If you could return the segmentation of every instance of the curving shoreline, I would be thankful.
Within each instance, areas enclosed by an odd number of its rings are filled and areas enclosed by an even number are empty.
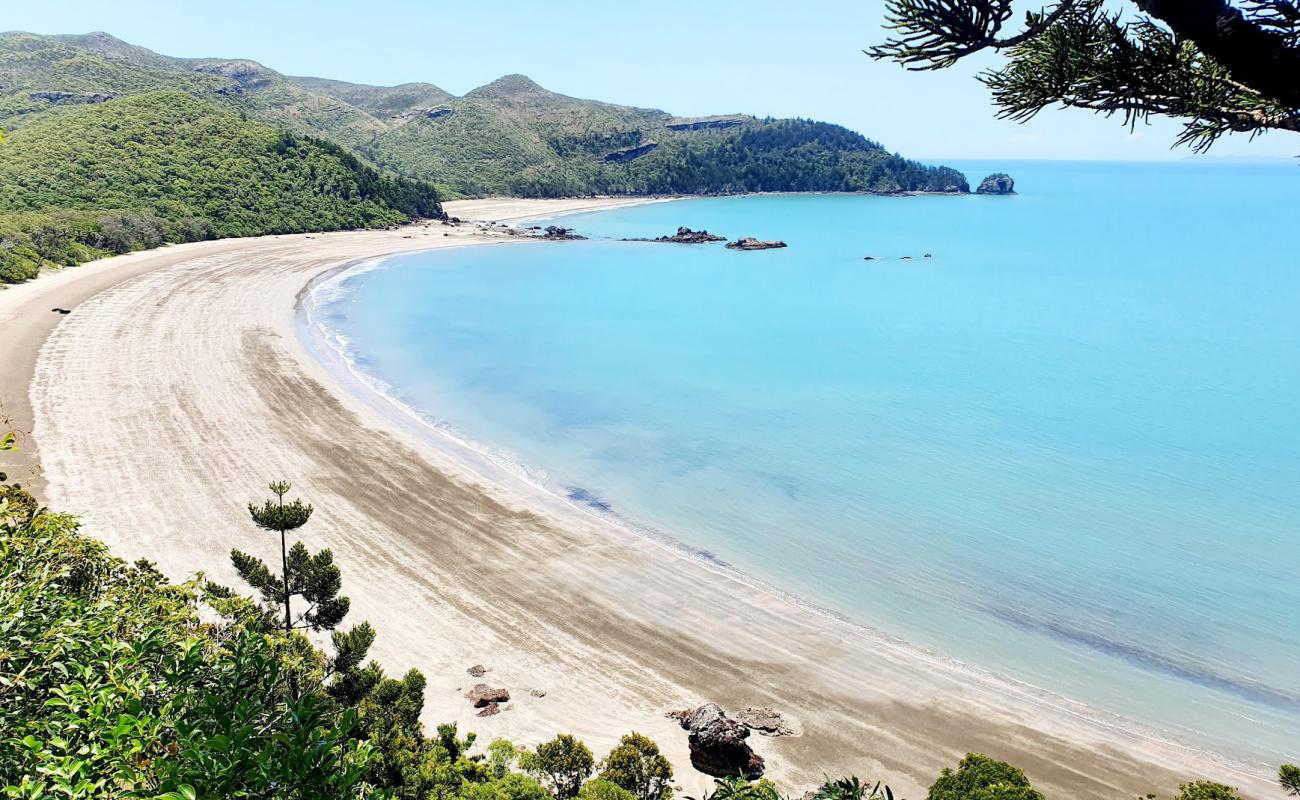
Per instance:
[[[432,445],[350,388],[302,343],[294,308],[311,282],[344,265],[394,252],[501,240],[463,231],[451,237],[402,239],[403,232],[376,232],[209,243],[126,257],[126,270],[110,277],[85,267],[54,276],[60,286],[0,296],[0,325],[30,323],[32,420],[52,506],[85,513],[88,529],[126,557],[149,557],[177,579],[200,569],[229,581],[228,548],[267,549],[243,518],[242,505],[269,478],[285,475],[320,511],[303,537],[338,552],[357,619],[370,618],[381,633],[374,652],[392,674],[417,666],[430,678],[425,721],[455,720],[486,737],[505,736],[530,744],[557,731],[573,731],[602,753],[620,733],[637,728],[661,742],[689,791],[707,783],[686,768],[685,736],[662,712],[711,699],[729,708],[768,703],[799,720],[804,737],[758,743],[778,782],[792,793],[841,770],[883,778],[912,797],[969,748],[1017,762],[1046,793],[1080,798],[1171,790],[1179,780],[1213,776],[1263,796],[1269,784],[1182,748],[1120,730],[1107,722],[889,642],[870,639],[772,594],[739,583],[572,508],[497,482],[484,466]],[[494,680],[519,690],[515,709],[479,720],[459,697],[468,664],[492,665]],[[77,284],[83,293],[72,315],[47,326],[48,298]],[[514,217],[540,217],[535,201],[510,201],[522,209]],[[6,373],[1,401],[23,388]],[[546,699],[529,699],[527,688],[545,689]],[[498,206],[483,216],[510,219]]]

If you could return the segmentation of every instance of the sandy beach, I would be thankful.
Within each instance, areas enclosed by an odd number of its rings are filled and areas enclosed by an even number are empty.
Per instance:
[[[1014,762],[1050,798],[1110,798],[1174,793],[1180,781],[1211,777],[1239,787],[1251,797],[1275,796],[1270,776],[1249,774],[1074,704],[975,671],[821,615],[587,514],[515,478],[421,426],[354,381],[312,342],[299,313],[308,285],[340,267],[402,251],[473,245],[563,247],[435,224],[388,231],[279,236],[181,245],[67,269],[0,292],[0,405],[24,436],[21,452],[0,467],[36,489],[51,508],[83,514],[87,534],[104,539],[124,558],[149,558],[176,580],[201,571],[223,583],[238,584],[227,557],[232,546],[270,558],[278,544],[249,523],[245,507],[273,479],[286,478],[318,510],[301,537],[311,548],[333,547],[354,606],[349,621],[371,620],[380,634],[372,653],[392,675],[417,667],[429,678],[425,723],[454,721],[486,742],[501,736],[527,746],[567,731],[584,739],[599,758],[624,733],[635,729],[654,738],[674,763],[680,785],[691,795],[712,783],[689,766],[685,732],[664,713],[712,700],[733,712],[750,705],[771,705],[796,723],[801,736],[750,739],[783,791],[798,797],[828,774],[878,779],[916,800],[941,770],[972,750]],[[493,200],[447,203],[447,212],[463,219],[509,221],[636,202],[593,198],[577,200]],[[461,694],[477,681],[465,672],[474,663],[488,666],[487,683],[510,689],[513,702],[499,715],[480,719]]]

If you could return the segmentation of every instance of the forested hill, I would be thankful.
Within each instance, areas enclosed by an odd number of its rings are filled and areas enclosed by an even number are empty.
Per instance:
[[[99,33],[71,36],[43,36],[16,32],[0,34],[0,126],[15,132],[61,110],[161,90],[185,92],[276,128],[335,142],[375,167],[409,178],[433,182],[452,195],[508,194],[550,196],[602,193],[720,193],[758,191],[966,192],[969,186],[960,172],[910,161],[843,127],[811,121],[762,119],[740,114],[683,119],[661,111],[577,99],[548,91],[522,75],[507,76],[458,98],[428,82],[381,88],[324,79],[288,77],[251,60],[170,58]]]
[[[102,103],[62,107],[6,134],[0,144],[0,282],[24,281],[46,265],[68,265],[98,257],[166,243],[223,237],[386,226],[442,213],[433,186],[383,175],[337,145],[277,130],[184,92],[147,92]]]

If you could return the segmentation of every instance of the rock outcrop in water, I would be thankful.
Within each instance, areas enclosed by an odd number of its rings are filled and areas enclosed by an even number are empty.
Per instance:
[[[994,173],[984,178],[976,189],[976,194],[1007,195],[1015,194],[1014,187],[1014,179],[1006,173]]]
[[[679,227],[673,236],[662,236],[651,239],[646,238],[628,239],[624,241],[635,241],[692,244],[726,241],[726,237],[712,234],[705,230],[696,231],[687,227]]]
[[[746,251],[771,249],[788,247],[785,242],[778,240],[772,240],[768,241],[760,240],[754,237],[743,237],[733,242],[729,242],[726,246],[727,249],[740,250]]]
[[[587,237],[575,233],[573,229],[555,225],[547,226],[540,237],[547,240],[557,241],[562,240],[585,240]]]
[[[691,762],[695,769],[714,777],[722,777],[744,775],[751,778],[758,778],[763,774],[765,767],[763,758],[755,753],[745,741],[751,732],[746,726],[726,716],[725,712],[716,703],[708,703],[692,711],[675,714],[682,728],[689,732],[689,746]]]

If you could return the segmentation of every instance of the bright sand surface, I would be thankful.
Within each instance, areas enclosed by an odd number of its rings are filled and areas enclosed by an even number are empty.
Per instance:
[[[392,675],[417,667],[429,678],[425,723],[455,721],[485,742],[501,736],[532,746],[558,732],[576,733],[600,756],[629,729],[659,741],[690,795],[710,784],[689,766],[685,733],[664,713],[712,700],[733,712],[750,705],[772,705],[794,721],[802,736],[751,740],[784,790],[797,796],[829,773],[882,779],[916,800],[941,769],[973,750],[1013,761],[1051,798],[1114,798],[1173,792],[1180,781],[1203,777],[1224,780],[1257,797],[1277,794],[1267,776],[1248,775],[1070,702],[1041,694],[830,618],[602,521],[511,476],[369,392],[312,340],[298,310],[310,282],[343,266],[400,251],[510,241],[468,226],[435,225],[390,231],[300,235],[198,243],[114,258],[64,271],[0,292],[0,404],[25,437],[22,454],[0,466],[35,487],[52,507],[84,515],[85,529],[126,558],[149,558],[177,580],[201,570],[220,582],[237,583],[227,556],[233,546],[271,558],[277,543],[248,523],[244,503],[264,497],[266,481],[283,478],[318,509],[301,536],[311,548],[333,547],[353,603],[350,621],[371,620],[380,633],[372,652]],[[619,200],[503,200],[449,202],[447,212],[465,218],[505,221],[617,205]],[[465,669],[480,662],[491,669],[484,681],[511,690],[513,701],[497,716],[478,719],[462,695],[474,682]]]

